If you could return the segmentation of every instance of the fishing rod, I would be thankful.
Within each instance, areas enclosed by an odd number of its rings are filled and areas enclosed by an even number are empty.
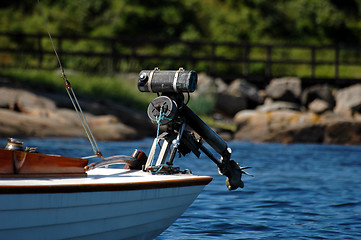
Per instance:
[[[64,69],[61,63],[60,58],[57,52],[47,24],[47,22],[41,5],[40,0],[38,0],[38,4],[40,8],[45,25],[55,54],[58,62],[59,67],[61,71],[61,76],[64,81],[65,88],[73,105],[73,106],[79,117],[81,121],[83,127],[91,145],[95,155],[93,156],[96,156],[100,158],[104,158],[98,146],[94,137],[84,114],[77,98],[70,83],[66,77],[64,70]]]

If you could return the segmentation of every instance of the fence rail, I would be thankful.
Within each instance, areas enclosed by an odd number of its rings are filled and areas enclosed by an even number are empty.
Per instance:
[[[156,39],[132,38],[128,37],[118,38],[71,36],[62,36],[54,35],[53,40],[60,56],[65,59],[65,67],[76,68],[86,68],[86,70],[117,72],[123,70],[134,71],[157,66],[161,68],[176,68],[180,66],[205,72],[211,75],[230,79],[240,77],[265,82],[274,77],[292,75],[313,81],[324,80],[341,83],[361,81],[361,47],[325,46],[290,44],[251,44],[227,42],[192,41]],[[0,67],[18,67],[22,65],[27,67],[48,68],[56,68],[56,61],[51,60],[54,54],[48,36],[43,34],[8,33],[2,32],[0,36]],[[25,59],[32,63],[23,63]]]

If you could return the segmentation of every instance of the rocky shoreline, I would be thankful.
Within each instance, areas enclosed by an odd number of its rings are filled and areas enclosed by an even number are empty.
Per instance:
[[[237,131],[233,134],[233,139],[260,142],[305,143],[344,144],[361,145],[361,84],[354,85],[341,89],[335,89],[328,85],[316,85],[304,88],[302,86],[302,81],[298,78],[291,77],[285,78],[273,79],[265,89],[259,89],[243,80],[236,80],[226,87],[217,87],[218,91],[217,110],[231,116],[233,120],[237,125]],[[219,85],[224,85],[218,79]]]
[[[43,91],[9,81],[5,79],[0,79],[0,137],[5,138],[14,137],[18,138],[35,137],[85,137],[85,133],[82,127],[81,122],[66,92],[49,92]],[[155,132],[153,124],[148,120],[146,114],[117,103],[84,98],[77,96],[87,119],[89,125],[96,139],[101,140],[131,140],[143,138],[149,136]]]
[[[259,89],[243,80],[237,79],[227,86],[221,79],[213,79],[203,74],[199,74],[198,89],[192,97],[192,101],[197,101],[197,96],[204,94],[212,94],[216,102],[215,109],[217,116],[231,121],[237,125],[237,130],[233,132],[216,129],[220,134],[228,139],[258,142],[307,143],[346,144],[361,145],[361,84],[354,85],[343,89],[333,89],[327,85],[319,85],[303,88],[301,80],[297,78],[289,78],[273,79],[265,89]],[[0,78],[0,138],[14,137],[18,138],[35,137],[84,137],[85,135],[78,117],[66,93],[48,92],[18,84],[8,80]],[[81,97],[79,99],[95,138],[99,140],[132,140],[147,137],[154,137],[156,130],[144,112],[138,111],[118,103],[107,101],[102,101]]]

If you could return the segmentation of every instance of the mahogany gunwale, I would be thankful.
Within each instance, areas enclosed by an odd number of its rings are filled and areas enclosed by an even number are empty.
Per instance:
[[[12,150],[0,149],[0,177],[12,177],[35,177],[33,176],[41,177],[62,176],[62,174],[65,176],[86,176],[84,168],[88,163],[87,159],[76,158],[38,153],[18,151]]]
[[[0,181],[0,194],[23,194],[58,193],[69,193],[92,192],[119,191],[141,190],[152,189],[183,187],[202,185],[207,185],[214,178],[207,176],[198,177],[185,179],[175,179],[151,181],[137,182],[106,183],[73,184],[53,185],[25,185],[27,186],[15,185],[10,186],[8,185],[1,185],[1,178]]]

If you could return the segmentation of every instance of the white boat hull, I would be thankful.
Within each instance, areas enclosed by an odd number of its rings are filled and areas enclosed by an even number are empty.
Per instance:
[[[196,198],[211,178],[207,177],[186,176],[155,176],[140,172],[134,175],[124,176],[124,173],[114,174],[105,177],[97,173],[93,175],[89,174],[88,178],[57,180],[13,180],[6,185],[0,185],[6,193],[0,195],[0,215],[2,219],[0,225],[0,235],[2,239],[152,239],[158,235],[174,222],[188,207]],[[26,192],[20,191],[19,181],[26,187]],[[114,170],[98,169],[102,172],[109,171],[115,173],[120,170]],[[131,183],[126,183],[130,178],[134,179]]]

